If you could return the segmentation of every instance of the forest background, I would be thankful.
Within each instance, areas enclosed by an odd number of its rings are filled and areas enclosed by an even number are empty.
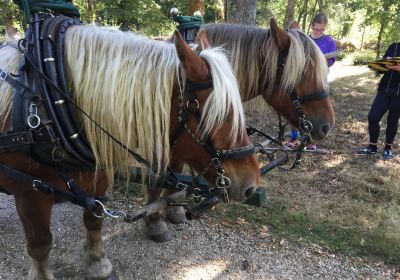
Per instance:
[[[327,14],[330,21],[326,32],[334,37],[341,48],[348,52],[358,52],[367,53],[368,59],[372,56],[379,57],[389,44],[400,39],[400,5],[398,0],[336,0],[332,1],[322,0],[187,0],[121,0],[117,1],[105,0],[74,0],[74,4],[79,7],[82,20],[87,23],[93,22],[99,25],[109,25],[116,26],[123,30],[130,30],[142,33],[148,36],[161,37],[168,37],[176,27],[176,23],[172,21],[169,12],[172,7],[178,8],[181,15],[191,15],[197,10],[201,11],[205,23],[212,22],[226,22],[250,24],[268,28],[270,18],[275,18],[281,26],[285,27],[293,20],[298,21],[305,32],[310,34],[310,22],[314,14],[321,11]],[[23,15],[11,1],[3,0],[0,3],[0,40],[23,33]]]

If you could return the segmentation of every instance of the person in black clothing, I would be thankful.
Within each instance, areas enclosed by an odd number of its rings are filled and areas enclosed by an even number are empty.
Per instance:
[[[361,155],[367,155],[374,154],[378,151],[377,144],[380,131],[380,121],[384,114],[388,111],[386,133],[386,142],[383,155],[384,159],[388,160],[393,158],[392,145],[398,129],[398,122],[400,118],[400,65],[397,64],[392,66],[387,66],[390,70],[384,74],[379,83],[376,96],[368,115],[368,128],[370,140],[369,145],[356,152]],[[400,56],[400,43],[394,43],[389,46],[384,55],[384,58],[388,58]]]

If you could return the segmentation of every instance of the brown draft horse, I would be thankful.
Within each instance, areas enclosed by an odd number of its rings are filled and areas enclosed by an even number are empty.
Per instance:
[[[179,125],[178,114],[187,93],[194,97],[187,106],[195,106],[200,115],[200,120],[188,117],[185,124],[199,139],[208,134],[215,149],[229,149],[249,145],[250,141],[245,132],[243,111],[236,81],[231,65],[219,49],[206,49],[198,55],[188,48],[178,33],[175,45],[151,40],[132,34],[110,29],[82,25],[69,28],[65,38],[65,62],[68,79],[76,103],[111,134],[131,149],[136,151],[150,162],[156,171],[163,172],[170,161],[171,141],[176,136],[174,147],[180,158],[199,172],[205,170],[204,176],[213,183],[218,178],[214,169],[208,168],[210,155],[200,147],[199,143],[184,133],[174,136]],[[0,188],[14,196],[17,211],[23,225],[27,244],[27,250],[33,262],[27,279],[54,279],[48,260],[52,242],[52,235],[49,227],[52,205],[61,201],[56,197],[46,195],[0,173]],[[103,133],[94,127],[90,121],[81,116],[83,127],[97,162],[97,172],[80,171],[70,172],[70,176],[89,194],[101,197],[112,184],[115,171],[133,162],[125,149],[119,148]],[[87,265],[86,279],[117,279],[116,275],[103,247],[101,233],[102,221],[85,208],[83,218],[86,231],[85,253]],[[224,174],[232,180],[229,195],[234,199],[239,199],[244,194],[250,195],[258,183],[259,177],[258,165],[255,155],[249,155],[243,158],[223,161]],[[0,153],[0,163],[27,173],[67,191],[65,184],[60,178],[56,169],[36,162],[23,152]],[[0,132],[11,131],[11,112],[12,90],[9,84],[0,81]],[[0,64],[2,69],[15,73],[21,53],[11,44],[0,48]],[[185,89],[190,84],[201,85],[213,81],[213,87],[196,87],[190,91]]]
[[[311,38],[295,27],[285,31],[278,27],[273,18],[270,23],[270,30],[249,26],[226,24],[212,24],[204,26],[202,30],[206,32],[210,44],[215,46],[224,45],[230,55],[230,60],[238,79],[242,101],[247,101],[261,95],[264,100],[295,127],[299,128],[299,116],[292,101],[294,95],[298,96],[302,102],[301,106],[306,118],[312,125],[311,137],[315,140],[323,140],[334,126],[335,118],[332,102],[327,93],[327,80],[328,70],[326,59]]]
[[[310,122],[312,127],[311,136],[315,140],[322,140],[327,136],[334,125],[335,118],[331,100],[328,96],[326,84],[328,71],[326,60],[319,49],[309,36],[297,29],[283,30],[277,26],[276,22],[272,18],[269,30],[251,26],[227,24],[209,24],[204,26],[198,34],[197,43],[201,46],[203,37],[207,37],[211,45],[224,47],[230,55],[230,60],[238,80],[242,101],[245,102],[260,96],[281,115],[285,117],[293,126],[299,128],[300,124],[299,114],[294,105],[293,99],[298,98],[306,120]],[[182,207],[168,207],[168,219],[174,223],[181,223],[186,221]],[[175,170],[181,170],[184,164],[173,158]]]

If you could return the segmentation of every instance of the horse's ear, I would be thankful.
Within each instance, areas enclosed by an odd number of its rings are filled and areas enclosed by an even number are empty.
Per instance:
[[[296,21],[292,21],[290,25],[289,24],[289,29],[295,29],[299,30],[301,29],[299,23]]]
[[[289,36],[284,30],[279,27],[278,26],[275,20],[272,18],[270,21],[270,30],[271,34],[277,45],[280,51],[286,51],[290,46],[290,40]]]
[[[207,79],[209,75],[209,71],[206,62],[199,57],[186,43],[179,32],[175,31],[174,35],[175,41],[175,45],[178,56],[186,73],[186,76],[192,81],[196,82],[203,81]]]
[[[201,29],[198,34],[196,40],[197,45],[198,45],[196,50],[199,51],[209,48],[210,48],[210,44],[207,37],[206,31],[205,29]]]

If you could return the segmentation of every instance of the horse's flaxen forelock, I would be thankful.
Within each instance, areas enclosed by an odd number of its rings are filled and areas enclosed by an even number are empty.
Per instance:
[[[231,128],[229,136],[232,146],[237,140],[241,139],[238,135],[242,136],[244,131],[245,124],[244,123],[244,114],[236,78],[227,58],[222,49],[218,48],[204,49],[199,55],[206,60],[209,66],[213,80],[213,91],[207,99],[204,106],[200,125],[200,129],[203,136],[214,128],[216,131],[224,124],[230,112],[232,117]]]
[[[223,45],[230,54],[230,60],[236,73],[239,84],[242,100],[248,100],[262,93],[267,96],[271,94],[274,87],[277,76],[279,54],[279,50],[277,45],[270,35],[270,31],[256,27],[226,24],[211,25],[203,27],[206,29],[208,38],[212,45]],[[305,71],[311,71],[315,72],[311,76],[315,81],[318,87],[323,88],[327,77],[328,69],[324,57],[312,39],[299,30],[291,30],[287,33],[290,38],[290,46],[285,64],[291,66],[284,68],[280,82],[281,88],[289,95],[296,84],[302,80]]]
[[[299,55],[302,55],[304,58],[304,66],[302,62],[295,68],[299,68],[298,73],[300,73],[298,80],[289,76],[287,79],[289,81],[297,81],[293,84],[295,84],[304,77],[304,71],[312,71],[311,77],[315,82],[319,88],[324,88],[327,80],[328,72],[328,68],[326,60],[319,48],[312,39],[301,31],[296,29],[292,29],[287,33],[291,38],[291,42],[296,42],[298,49],[292,52],[298,53],[293,60],[293,64],[295,65],[294,59],[298,59],[300,61]]]

